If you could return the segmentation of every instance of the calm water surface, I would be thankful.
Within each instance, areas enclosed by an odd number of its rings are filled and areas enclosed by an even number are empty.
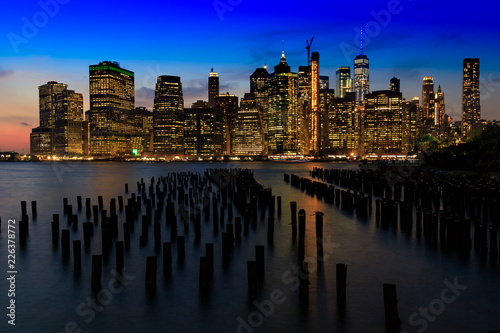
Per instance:
[[[357,169],[355,164],[243,162],[239,163],[176,163],[154,164],[124,163],[0,163],[0,214],[2,221],[0,240],[0,296],[2,312],[0,332],[79,332],[154,332],[238,332],[279,332],[385,332],[382,283],[397,284],[398,304],[403,332],[444,332],[485,332],[500,328],[500,272],[498,263],[482,262],[473,249],[466,260],[453,253],[445,253],[417,239],[414,232],[410,237],[398,230],[383,230],[377,227],[374,218],[363,221],[290,186],[283,181],[283,172],[306,176],[313,167]],[[82,249],[82,273],[74,274],[72,260],[63,263],[60,248],[52,248],[50,223],[54,213],[60,213],[61,229],[68,228],[63,212],[63,198],[68,197],[76,212],[76,197],[91,198],[93,204],[97,204],[97,195],[103,195],[105,206],[109,206],[110,199],[125,195],[124,184],[129,183],[129,194],[137,189],[136,182],[142,178],[149,184],[149,178],[163,176],[171,172],[189,171],[203,173],[205,168],[240,167],[252,169],[257,180],[283,199],[283,214],[276,221],[273,247],[267,244],[267,216],[235,248],[229,267],[223,268],[221,260],[221,233],[214,234],[211,221],[206,225],[202,217],[202,236],[200,244],[195,244],[193,228],[186,237],[186,262],[178,266],[174,245],[172,279],[163,279],[160,253],[155,252],[151,235],[147,246],[139,247],[140,225],[137,221],[130,248],[125,255],[125,273],[129,280],[126,288],[105,301],[106,305],[92,310],[85,303],[95,296],[90,286],[91,254],[100,254],[100,234],[95,234],[91,249]],[[22,199],[27,201],[30,218],[30,232],[25,248],[17,244],[16,327],[7,324],[7,219],[20,219]],[[306,228],[305,255],[310,271],[309,303],[301,305],[292,275],[297,259],[297,245],[292,243],[289,201],[297,201],[299,209],[306,209]],[[273,291],[282,293],[281,302],[263,316],[247,297],[247,260],[255,260],[255,245],[265,244],[265,280],[256,301],[267,305]],[[201,295],[198,286],[199,258],[204,255],[206,242],[215,242],[214,276],[208,295]],[[316,263],[314,211],[325,212],[324,237],[332,245],[333,251],[323,263]],[[338,262],[347,264],[347,304],[345,312],[339,311],[336,301],[335,266]],[[145,291],[145,264],[147,255],[158,255],[157,290],[152,292]],[[440,301],[447,280],[452,283],[455,279],[466,288],[449,304]],[[115,262],[113,251],[104,263],[102,280],[104,288],[112,279]],[[38,218],[32,220],[30,203],[33,199],[38,201]],[[77,231],[71,231],[71,240],[84,239],[81,224]],[[434,307],[427,320],[417,312],[430,306]],[[170,241],[169,234],[163,223],[162,241]],[[79,214],[79,223],[85,222],[85,208]],[[124,212],[119,212],[119,222],[124,222]]]

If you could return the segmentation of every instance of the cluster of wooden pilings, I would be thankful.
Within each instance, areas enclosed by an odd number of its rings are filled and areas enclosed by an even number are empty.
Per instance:
[[[226,266],[230,264],[233,251],[250,232],[256,230],[259,221],[264,221],[267,212],[267,236],[269,247],[273,244],[275,218],[281,216],[281,197],[276,197],[270,188],[265,188],[255,180],[251,171],[247,169],[207,169],[204,174],[185,172],[170,173],[163,177],[138,180],[136,191],[130,191],[129,184],[125,184],[125,195],[110,199],[108,206],[100,194],[96,199],[76,197],[76,204],[72,204],[70,198],[63,198],[62,213],[52,214],[52,246],[60,249],[62,257],[65,262],[69,261],[72,253],[74,270],[80,273],[82,266],[82,246],[87,249],[84,253],[97,252],[91,256],[90,282],[93,288],[100,289],[103,265],[114,251],[117,271],[122,271],[126,265],[124,251],[130,251],[133,241],[146,248],[150,243],[155,252],[145,258],[145,281],[148,288],[155,288],[158,268],[160,266],[165,278],[172,278],[172,259],[177,254],[177,261],[180,265],[186,260],[196,260],[192,258],[186,258],[186,240],[192,236],[196,247],[201,241],[204,228],[217,233],[221,232],[221,262]],[[253,295],[263,281],[264,271],[264,245],[256,245],[256,259],[248,262],[248,292]],[[205,255],[199,258],[200,264],[199,276],[200,290],[208,290],[214,274],[214,243],[205,243]],[[22,223],[20,229],[21,239],[25,241],[28,236],[29,221],[26,202],[21,202]],[[36,202],[32,202],[32,215],[36,218]],[[100,242],[96,243],[96,238],[100,233]]]
[[[473,246],[482,259],[489,255],[492,262],[498,262],[498,232],[500,220],[500,181],[496,179],[488,179],[473,177],[453,177],[432,172],[412,169],[403,169],[395,171],[351,170],[314,168],[309,175],[321,181],[315,181],[307,178],[285,174],[285,181],[289,181],[292,186],[299,188],[329,203],[333,202],[344,210],[351,212],[355,211],[358,217],[365,219],[372,210],[372,195],[376,205],[375,216],[377,224],[384,228],[398,228],[409,236],[415,231],[417,238],[424,237],[428,243],[447,251],[456,251],[461,254],[467,254]]]

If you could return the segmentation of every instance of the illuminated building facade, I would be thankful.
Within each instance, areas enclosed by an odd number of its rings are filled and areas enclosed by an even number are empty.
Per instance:
[[[54,133],[55,111],[55,101],[56,95],[61,93],[67,89],[67,84],[59,83],[55,81],[49,81],[44,85],[38,86],[39,92],[39,114],[40,128],[49,130],[51,134],[50,136],[49,149],[48,155],[52,155],[54,152]],[[40,130],[35,133],[41,133],[44,131]],[[44,148],[41,150],[46,151],[46,149]],[[42,143],[46,145],[46,142]],[[35,151],[37,150],[35,147]],[[44,137],[45,140],[45,134]]]
[[[209,75],[208,84],[208,102],[210,107],[214,107],[215,105],[215,99],[219,94],[219,78],[218,73],[214,72],[214,70],[212,67],[211,72]]]
[[[45,156],[52,155],[52,134],[53,134],[51,129],[40,127],[36,127],[38,128],[33,128],[30,134],[30,153],[33,155],[43,155]]]
[[[350,155],[352,153],[357,154],[359,146],[360,128],[359,124],[360,120],[356,108],[355,96],[354,93],[346,93],[344,98],[335,98],[333,101],[328,113],[329,121],[329,147],[333,153],[338,154]]]
[[[402,94],[388,90],[374,92],[366,95],[363,122],[363,133],[364,155],[400,154],[404,152],[403,137],[403,111]]]
[[[275,65],[275,71],[270,77],[270,83],[268,111],[268,154],[285,154],[296,155],[299,149],[299,117],[297,105],[297,74],[290,71],[290,66],[288,66],[284,52],[283,51],[279,65]]]
[[[239,108],[239,104],[238,97],[232,94],[227,93],[225,94],[221,94],[215,97],[215,108],[221,111],[224,116],[224,154],[228,155],[232,155],[232,132],[236,118]]]
[[[356,57],[354,61],[354,86],[355,98],[357,103],[363,103],[365,99],[365,95],[369,93],[369,58],[365,55],[361,54]]]
[[[329,84],[330,80],[329,76],[319,76],[319,90],[324,90],[329,89]]]
[[[463,74],[462,97],[462,132],[466,137],[470,136],[471,132],[474,128],[475,124],[479,122],[481,117],[479,81],[480,71],[480,63],[479,58],[465,58],[463,62]]]
[[[311,111],[310,115],[308,118],[310,139],[309,140],[309,154],[317,154],[319,153],[321,137],[320,128],[319,101],[319,52],[313,52],[311,56]]]
[[[321,89],[319,93],[319,104],[320,126],[321,139],[320,146],[320,151],[324,151],[330,149],[329,140],[329,114],[332,109],[335,98],[335,89]]]
[[[267,70],[267,65],[263,68],[257,68],[250,77],[250,93],[254,94],[255,99],[257,106],[259,110],[267,110],[268,99],[269,79],[269,74]]]
[[[184,109],[184,152],[186,155],[199,156],[219,156],[223,155],[223,133],[224,117],[222,111],[216,108],[207,107],[197,108],[193,107]]]
[[[154,152],[158,154],[183,154],[184,150],[184,105],[182,85],[180,77],[163,75],[158,77],[156,86],[153,113],[153,135],[154,139],[153,148]]]
[[[240,110],[238,112],[233,131],[233,154],[237,156],[242,156],[261,155],[263,152],[263,135],[260,116],[258,109],[248,110]]]
[[[89,66],[90,109],[88,118],[89,122],[90,138],[90,153],[93,155],[109,155],[130,153],[130,148],[127,137],[133,130],[129,125],[127,121],[127,113],[135,108],[135,102],[134,73],[128,70],[121,68],[117,62],[104,61],[96,65]]]
[[[422,93],[421,105],[422,109],[422,118],[426,120],[434,118],[434,107],[435,103],[434,102],[435,97],[434,88],[433,77],[427,76],[423,78]]]
[[[54,154],[59,156],[74,155],[81,155],[83,152],[83,95],[72,90],[65,90],[55,96],[55,110],[54,133]]]
[[[340,98],[344,98],[346,93],[354,91],[353,90],[353,83],[351,77],[351,67],[347,66],[343,66],[336,69],[336,85],[335,90],[336,88],[336,93],[335,97]]]
[[[418,124],[417,119],[419,111],[419,97],[415,97],[410,101],[403,101],[403,122],[402,126],[403,140],[403,151],[408,152],[412,151],[414,147],[415,141],[418,136]]]
[[[438,90],[435,95],[434,102],[434,117],[435,135],[439,136],[443,133],[444,127],[445,110],[444,93],[441,88],[442,87],[438,86]]]

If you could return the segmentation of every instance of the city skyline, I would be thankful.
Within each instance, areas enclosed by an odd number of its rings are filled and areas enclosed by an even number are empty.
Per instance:
[[[494,59],[498,46],[492,44],[494,16],[486,9],[476,8],[470,9],[448,8],[451,1],[432,5],[433,11],[446,10],[454,18],[441,25],[422,18],[431,2],[415,3],[406,1],[366,2],[365,8],[354,14],[347,4],[337,4],[334,12],[327,1],[317,3],[316,19],[307,19],[301,23],[288,19],[300,13],[307,16],[310,11],[289,3],[278,13],[281,2],[264,5],[257,1],[253,3],[217,1],[200,4],[185,12],[182,4],[169,4],[171,12],[179,15],[169,15],[164,20],[191,25],[176,37],[167,38],[152,30],[159,24],[145,15],[146,8],[114,7],[98,8],[102,15],[111,14],[112,9],[124,15],[134,15],[134,33],[126,36],[131,27],[123,27],[123,34],[110,33],[110,39],[95,37],[99,28],[113,32],[113,20],[99,22],[87,32],[75,30],[83,16],[92,14],[92,6],[63,1],[42,3],[53,6],[9,4],[11,15],[2,22],[4,34],[0,59],[0,78],[1,118],[0,150],[29,151],[29,135],[31,128],[38,126],[38,87],[52,80],[66,84],[72,89],[83,94],[85,112],[89,107],[88,66],[106,60],[117,60],[123,68],[134,71],[136,75],[135,105],[153,109],[154,91],[157,77],[161,75],[179,76],[183,85],[186,108],[198,99],[207,100],[208,86],[207,78],[212,66],[219,75],[221,93],[228,92],[241,98],[250,90],[249,77],[258,67],[277,65],[284,44],[287,61],[294,72],[307,64],[306,39],[315,38],[311,50],[321,54],[320,75],[330,76],[330,88],[335,88],[335,71],[340,66],[353,66],[354,58],[359,52],[357,27],[364,29],[364,53],[370,58],[370,91],[386,90],[392,76],[400,79],[402,96],[408,100],[420,95],[423,76],[433,76],[435,86],[441,86],[446,96],[446,112],[456,121],[461,120],[462,63],[464,58],[481,58],[481,118],[491,120],[500,118],[496,106],[500,101],[495,92],[499,89],[499,68]],[[22,34],[26,22],[37,23],[31,34]],[[461,27],[467,17],[468,26]],[[76,12],[81,12],[81,17],[74,17]],[[422,37],[432,31],[432,37]],[[151,14],[153,19],[160,14]]]

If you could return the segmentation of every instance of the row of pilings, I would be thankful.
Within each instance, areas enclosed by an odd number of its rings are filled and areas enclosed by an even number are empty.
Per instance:
[[[309,174],[314,180],[308,178],[285,174],[284,179],[294,186],[328,203],[333,204],[350,213],[356,212],[358,218],[366,219],[372,210],[372,204],[375,205],[375,218],[377,225],[383,228],[391,228],[395,231],[399,230],[409,237],[414,233],[419,240],[422,236],[430,246],[438,247],[445,251],[456,251],[461,255],[467,255],[473,247],[482,259],[489,257],[492,262],[497,262],[499,257],[498,240],[498,232],[500,220],[500,180],[465,176],[457,177],[411,168],[401,168],[396,171],[354,170],[313,168]]]

